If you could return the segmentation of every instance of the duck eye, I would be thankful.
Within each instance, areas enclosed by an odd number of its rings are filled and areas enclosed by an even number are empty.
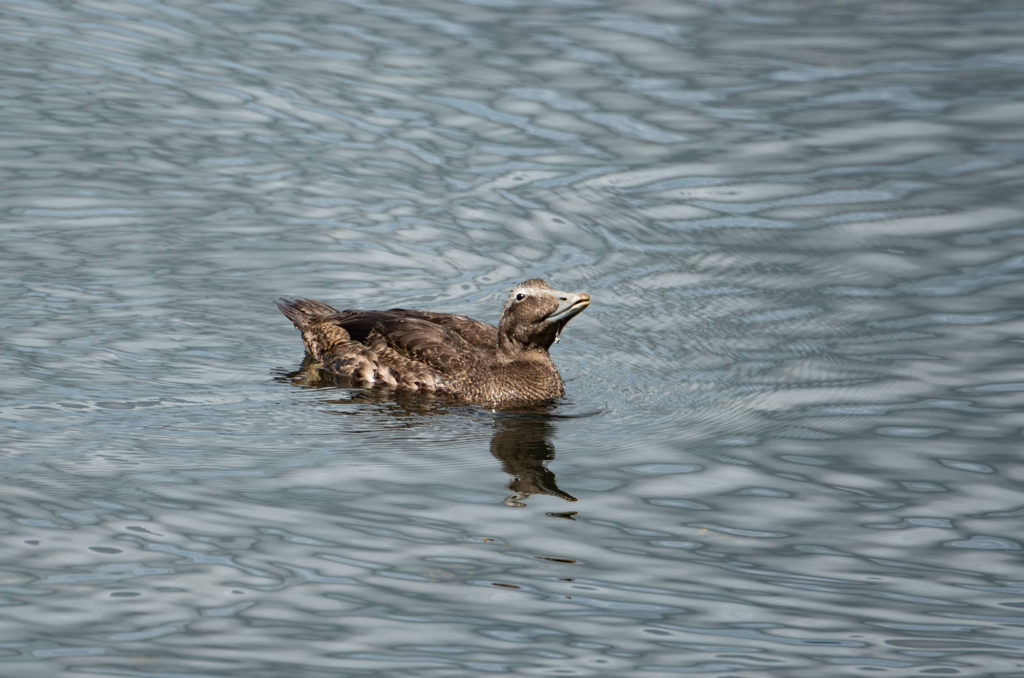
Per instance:
[[[518,293],[516,296],[516,300],[519,301],[523,300],[525,298],[525,294],[521,293]]]

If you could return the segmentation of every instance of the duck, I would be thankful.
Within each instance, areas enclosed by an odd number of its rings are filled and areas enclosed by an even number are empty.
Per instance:
[[[359,387],[382,387],[437,395],[463,402],[502,408],[551,402],[565,395],[564,383],[548,352],[568,322],[590,305],[590,295],[584,292],[567,293],[552,288],[545,280],[533,278],[517,284],[508,295],[497,326],[457,314],[394,308],[387,310],[339,310],[319,301],[297,298],[280,298],[275,304],[300,332],[308,359],[343,385]]]

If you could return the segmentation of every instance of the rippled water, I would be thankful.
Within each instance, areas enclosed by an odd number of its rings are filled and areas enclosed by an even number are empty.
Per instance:
[[[0,675],[39,676],[675,675],[812,677],[1024,674],[1022,550],[1024,389],[1024,102],[1024,11],[1016,2],[638,2],[492,0],[416,2],[6,2],[0,9],[0,363],[3,490],[0,500]],[[279,295],[308,296],[346,307],[452,310],[493,321],[510,286],[533,275],[592,294],[594,304],[568,327],[552,353],[567,382],[567,398],[551,413],[501,414],[419,398],[320,386],[302,372],[300,338],[271,303]]]

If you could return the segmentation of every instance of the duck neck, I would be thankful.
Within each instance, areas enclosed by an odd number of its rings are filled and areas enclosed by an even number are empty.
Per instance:
[[[505,364],[518,361],[538,362],[550,362],[550,357],[544,348],[532,345],[524,345],[503,332],[499,332],[497,342],[497,355],[499,363]]]
[[[497,355],[500,362],[511,362],[520,349],[517,343],[503,331],[499,331],[497,338]]]

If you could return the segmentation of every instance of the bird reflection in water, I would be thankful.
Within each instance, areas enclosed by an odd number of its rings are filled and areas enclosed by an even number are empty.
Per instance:
[[[541,413],[529,414],[509,414],[497,413],[494,425],[495,429],[490,446],[491,454],[502,463],[502,469],[513,478],[507,487],[513,492],[503,501],[508,507],[524,507],[524,500],[534,494],[545,494],[561,498],[567,501],[576,501],[576,498],[561,490],[557,485],[554,472],[547,468],[546,463],[555,458],[555,448],[551,441],[553,430],[550,418]]]
[[[555,448],[552,442],[554,427],[548,406],[538,406],[529,410],[494,413],[493,431],[490,447],[491,454],[501,462],[502,470],[512,477],[507,486],[511,493],[503,500],[505,505],[511,507],[524,507],[526,499],[535,494],[551,495],[573,503],[578,500],[558,487],[555,475],[546,465],[555,458]],[[354,389],[352,397],[343,402],[375,404],[391,402],[398,405],[404,414],[434,414],[444,411],[444,401],[430,396],[379,389]],[[334,375],[322,369],[318,362],[307,356],[298,370],[280,375],[278,381],[306,388],[335,388],[347,386]],[[571,518],[574,512],[548,514],[557,517]]]

